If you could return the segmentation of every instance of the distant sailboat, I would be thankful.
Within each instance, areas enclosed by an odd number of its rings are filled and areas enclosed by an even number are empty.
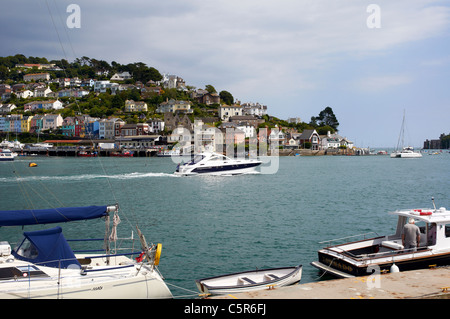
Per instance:
[[[411,146],[404,146],[404,141],[405,119],[405,112],[404,112],[402,124],[400,133],[399,138],[396,149],[395,151],[391,153],[390,157],[393,158],[421,158],[423,155],[417,152],[414,152],[414,148]]]

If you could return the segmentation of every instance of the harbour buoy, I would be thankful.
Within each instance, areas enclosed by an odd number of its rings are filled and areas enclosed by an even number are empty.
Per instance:
[[[35,163],[31,162],[30,164],[29,162],[29,167],[35,167],[38,165]]]
[[[400,272],[399,267],[394,263],[390,268],[390,273],[396,273]]]

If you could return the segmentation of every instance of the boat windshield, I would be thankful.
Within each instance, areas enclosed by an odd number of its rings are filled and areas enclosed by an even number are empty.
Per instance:
[[[35,259],[38,255],[38,251],[36,247],[26,238],[25,238],[19,247],[16,247],[17,256],[18,255],[27,259]]]
[[[193,159],[190,164],[192,165],[197,163],[201,161],[204,157],[203,155],[196,155]]]

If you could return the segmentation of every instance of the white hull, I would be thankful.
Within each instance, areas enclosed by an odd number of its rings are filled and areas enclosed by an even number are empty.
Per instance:
[[[85,273],[77,269],[61,269],[39,266],[20,261],[7,262],[3,263],[1,268],[21,267],[22,270],[32,266],[36,267],[46,275],[34,275],[32,271],[30,277],[26,271],[21,277],[17,276],[8,280],[4,279],[0,281],[0,298],[5,299],[18,298],[39,299],[150,299],[172,298],[172,294],[157,271],[146,265],[142,266],[125,257],[120,257],[120,264],[116,265],[118,268],[110,266],[93,266]],[[123,267],[125,263],[131,267]]]
[[[209,172],[204,172],[200,173],[194,172],[177,172],[173,173],[176,175],[185,176],[197,176],[201,175],[220,176],[242,175],[247,174],[257,174],[259,173],[255,167],[238,169],[230,167],[230,169],[224,169],[219,171]]]
[[[392,158],[421,158],[422,156],[422,154],[415,152],[394,152],[389,156]]]
[[[176,175],[185,176],[208,175],[231,175],[254,174],[258,173],[257,168],[263,162],[253,159],[233,159],[217,153],[203,153],[198,155],[191,161],[187,163],[179,165],[174,173]]]
[[[291,285],[300,281],[302,276],[302,266],[300,265],[296,267],[291,267],[270,269],[266,269],[237,273],[214,277],[196,280],[196,285],[200,292],[214,295],[225,294],[229,294],[254,291]]]

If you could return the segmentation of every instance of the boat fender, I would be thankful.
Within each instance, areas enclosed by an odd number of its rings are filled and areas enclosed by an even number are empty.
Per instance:
[[[154,260],[154,264],[157,265],[159,264],[162,248],[162,244],[160,243],[158,243],[156,249]]]
[[[390,268],[390,273],[396,273],[400,272],[399,267],[394,263]]]

